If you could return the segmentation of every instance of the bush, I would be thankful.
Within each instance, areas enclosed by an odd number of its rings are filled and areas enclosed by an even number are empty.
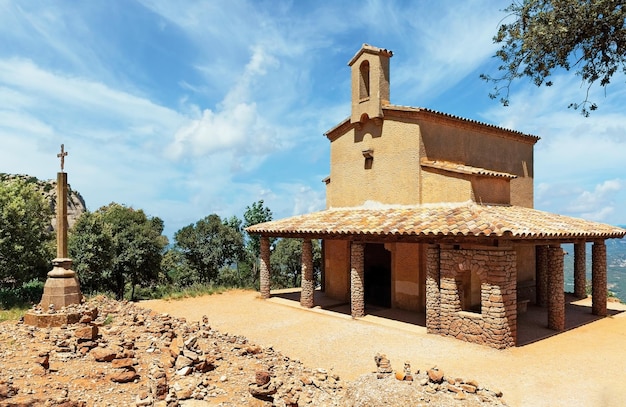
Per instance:
[[[16,288],[4,288],[0,289],[0,306],[4,309],[8,309],[16,307],[29,307],[40,302],[42,296],[45,283],[38,280],[32,280],[25,283],[20,287]]]

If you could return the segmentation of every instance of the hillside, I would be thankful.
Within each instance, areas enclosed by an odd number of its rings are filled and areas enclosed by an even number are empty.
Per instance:
[[[35,177],[21,174],[12,174],[0,173],[0,182],[5,182],[16,179],[21,179],[29,183],[35,184],[38,189],[50,204],[53,215],[51,218],[51,225],[52,229],[56,229],[56,207],[57,203],[56,180],[50,180],[42,181]],[[67,210],[69,227],[71,228],[80,215],[86,211],[86,205],[84,199],[78,191],[73,190],[69,184],[68,186],[68,206]]]

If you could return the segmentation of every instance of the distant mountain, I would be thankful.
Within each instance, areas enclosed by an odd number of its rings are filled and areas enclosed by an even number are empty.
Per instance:
[[[42,181],[35,177],[21,174],[12,174],[0,173],[0,182],[4,182],[16,179],[21,179],[29,183],[34,184],[50,204],[53,215],[51,218],[51,226],[53,230],[56,228],[57,184],[56,180],[50,180]],[[84,199],[78,191],[72,190],[68,183],[68,189],[67,210],[69,227],[71,228],[80,215],[86,211],[86,205]]]

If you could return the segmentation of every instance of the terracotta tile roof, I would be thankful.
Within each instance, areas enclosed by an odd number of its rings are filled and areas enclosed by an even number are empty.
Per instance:
[[[356,236],[365,237],[394,237],[401,238],[410,237],[416,240],[447,237],[468,238],[476,237],[491,238],[502,237],[513,240],[540,239],[549,239],[562,241],[582,239],[591,239],[620,238],[626,236],[626,230],[609,225],[550,213],[524,207],[480,205],[472,203],[450,204],[369,208],[363,207],[331,209],[259,224],[246,228],[250,233],[274,236],[323,238]]]
[[[423,157],[420,162],[421,166],[439,169],[457,173],[476,175],[492,177],[499,177],[513,179],[518,177],[516,175],[504,172],[500,172],[472,166],[441,160],[430,160]]]

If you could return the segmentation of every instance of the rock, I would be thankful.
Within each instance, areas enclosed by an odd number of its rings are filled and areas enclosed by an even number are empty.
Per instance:
[[[135,400],[135,406],[139,407],[140,406],[152,406],[154,402],[154,401],[150,395],[146,393],[145,393],[138,395]]]
[[[86,325],[75,330],[74,335],[79,340],[92,341],[97,338],[98,333],[98,329],[96,326]]]
[[[470,384],[464,383],[463,383],[459,386],[467,393],[472,393],[470,394],[476,393],[477,389],[477,387]]]
[[[115,368],[129,368],[134,366],[137,362],[131,358],[123,358],[121,359],[114,359],[111,363],[112,367]]]
[[[257,386],[263,386],[270,382],[271,377],[269,372],[265,371],[257,371],[255,374],[255,382]]]
[[[407,360],[404,364],[404,379],[402,380],[409,381],[413,381],[413,377],[411,371],[410,363]]]
[[[138,375],[134,368],[131,367],[117,372],[112,373],[109,377],[111,381],[118,383],[126,383],[131,382],[138,378]]]
[[[99,347],[91,350],[89,353],[96,361],[101,362],[110,362],[116,358],[117,352],[109,348],[103,348]]]
[[[442,383],[444,377],[444,373],[435,367],[428,370],[427,373],[430,381],[437,384]]]
[[[176,375],[181,376],[186,376],[192,373],[193,371],[193,367],[189,366],[185,366],[175,371]]]
[[[374,358],[375,362],[377,366],[377,378],[381,379],[391,375],[393,371],[389,360],[385,354],[377,354]]]

